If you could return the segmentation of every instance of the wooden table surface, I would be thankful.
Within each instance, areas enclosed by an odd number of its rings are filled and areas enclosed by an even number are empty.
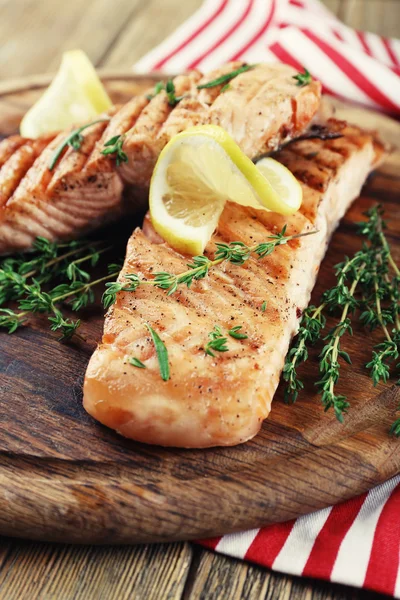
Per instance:
[[[380,598],[377,594],[367,593],[336,585],[285,576],[216,554],[187,543],[142,546],[96,547],[38,543],[2,538],[0,542],[0,599],[14,600],[55,599],[160,600],[167,599],[276,599],[339,599]],[[198,8],[202,0],[66,0],[0,0],[0,80],[54,71],[64,50],[78,48],[84,49],[97,67],[128,69],[135,61],[172,31]],[[400,38],[400,0],[324,0],[325,4],[350,26]]]

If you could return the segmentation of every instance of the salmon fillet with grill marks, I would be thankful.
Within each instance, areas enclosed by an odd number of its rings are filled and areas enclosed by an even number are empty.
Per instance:
[[[196,71],[174,78],[175,95],[183,98],[174,106],[170,106],[166,92],[162,91],[151,99],[148,94],[136,97],[121,108],[116,107],[110,112],[110,123],[98,123],[82,132],[83,142],[79,152],[69,148],[62,153],[53,170],[48,169],[55,151],[69,133],[60,134],[53,139],[46,138],[34,141],[14,136],[0,142],[0,254],[30,248],[38,235],[54,240],[75,238],[109,220],[115,219],[126,210],[133,211],[141,199],[145,199],[154,165],[162,148],[177,133],[193,125],[215,123],[227,129],[246,153],[253,158],[300,134],[316,113],[320,99],[320,84],[315,81],[305,87],[298,87],[293,77],[297,71],[285,65],[261,65],[236,77],[231,82],[227,91],[221,92],[223,85],[198,90],[197,85],[210,81],[239,67],[244,63],[230,63],[204,76]],[[117,169],[114,158],[102,154],[105,142],[115,136],[126,134],[123,149],[129,160]]]
[[[291,338],[297,330],[301,311],[307,306],[319,267],[332,233],[352,201],[356,198],[366,177],[382,153],[382,146],[357,128],[348,126],[343,131],[344,137],[331,141],[311,140],[294,142],[289,148],[278,153],[277,158],[291,170],[302,185],[304,200],[300,211],[291,217],[284,217],[272,212],[258,211],[228,203],[220,219],[218,229],[206,249],[207,256],[214,256],[216,243],[238,241],[251,245],[263,242],[287,225],[287,235],[319,230],[315,234],[297,239],[276,248],[272,254],[263,259],[251,258],[243,265],[225,263],[213,268],[205,279],[193,283],[190,289],[181,285],[172,296],[155,287],[143,285],[134,292],[121,292],[106,316],[103,339],[89,362],[84,385],[84,408],[96,419],[125,436],[146,443],[183,447],[207,447],[242,443],[256,435],[269,412]],[[164,243],[154,243],[138,228],[129,241],[125,263],[118,281],[124,282],[126,273],[136,273],[143,278],[151,278],[154,272],[166,271],[178,274],[186,270],[188,259],[173,250]],[[215,324],[225,332],[239,324],[249,339],[239,340],[228,337],[229,351],[212,357],[205,354],[204,347]],[[149,323],[160,335],[168,351],[171,376],[167,382],[161,379],[157,357],[145,323]],[[127,361],[134,356],[145,364],[145,369],[136,368]],[[268,304],[264,313],[261,308],[264,301]]]
[[[53,172],[48,168],[56,150],[65,138],[65,134],[60,134],[49,140],[26,140],[6,161],[0,169],[0,253],[29,249],[38,235],[51,240],[76,238],[84,232],[99,225],[106,219],[115,218],[121,213],[123,185],[111,160],[100,170],[94,169],[86,163],[107,123],[100,123],[87,130],[79,153],[69,147]],[[7,146],[8,140],[4,140],[0,146]]]
[[[319,109],[321,86],[316,80],[303,87],[296,86],[296,70],[289,66],[261,64],[239,75],[231,80],[226,90],[222,91],[224,84],[209,88],[197,88],[244,65],[236,61],[226,65],[204,76],[195,71],[186,76],[177,77],[174,81],[177,96],[184,97],[173,109],[169,104],[166,92],[162,90],[148,105],[134,127],[127,134],[123,147],[130,160],[119,168],[124,181],[145,187],[149,184],[150,177],[159,154],[163,148],[173,136],[194,125],[214,124],[222,127],[231,135],[246,155],[253,159],[276,148],[281,144],[300,135]]]

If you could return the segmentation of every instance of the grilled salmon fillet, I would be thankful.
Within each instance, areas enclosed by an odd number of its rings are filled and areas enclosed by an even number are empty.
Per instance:
[[[220,219],[218,229],[206,249],[206,254],[213,257],[217,243],[241,241],[249,245],[263,242],[287,225],[287,235],[318,230],[315,234],[297,239],[276,248],[272,254],[263,259],[251,258],[243,265],[224,263],[212,269],[205,279],[193,283],[190,289],[182,285],[169,297],[164,290],[144,285],[133,292],[119,292],[116,302],[107,313],[102,341],[89,362],[84,383],[84,407],[94,418],[125,436],[145,443],[182,447],[205,447],[240,444],[256,435],[268,414],[292,336],[296,333],[301,313],[308,303],[318,270],[332,232],[350,204],[358,195],[365,179],[382,152],[382,146],[370,135],[347,125],[342,138],[328,141],[308,140],[295,142],[276,156],[295,174],[303,189],[304,200],[300,211],[291,217],[284,217],[272,212],[255,210],[228,203]],[[118,281],[124,282],[126,273],[136,273],[143,278],[151,278],[154,272],[166,271],[178,274],[186,270],[188,259],[163,243],[156,243],[137,228],[129,241],[125,262]],[[204,347],[215,324],[225,331],[239,325],[248,338],[243,340],[228,338],[229,351],[212,357],[205,354]],[[155,350],[145,323],[157,331],[167,347],[171,376],[167,382],[162,380]],[[130,357],[139,358],[147,368],[136,368],[128,362]],[[264,313],[261,307],[265,300],[268,305]]]
[[[170,106],[166,92],[162,91],[154,97],[135,124],[127,134],[124,144],[124,150],[128,156],[128,161],[119,168],[125,182],[147,187],[159,153],[172,137],[191,126],[209,124],[221,126],[230,134],[246,155],[253,159],[300,135],[305,129],[319,108],[321,87],[317,80],[299,88],[294,77],[297,71],[288,65],[276,64],[261,64],[235,77],[227,87],[223,84],[208,88],[201,87],[242,66],[241,62],[233,62],[203,76],[197,71],[174,79],[175,95],[184,97],[174,108]]]
[[[294,69],[285,65],[260,65],[234,78],[225,92],[222,85],[198,90],[198,85],[205,84],[243,65],[237,62],[228,64],[204,76],[197,71],[174,78],[175,95],[182,98],[175,106],[171,105],[165,90],[151,97],[151,92],[134,98],[122,107],[114,107],[106,117],[110,122],[97,123],[82,132],[83,141],[79,152],[70,147],[62,152],[53,170],[48,169],[56,150],[66,138],[69,132],[38,140],[30,140],[14,136],[0,142],[0,254],[29,249],[37,235],[53,240],[74,238],[108,220],[115,219],[126,210],[134,210],[140,196],[145,199],[154,165],[161,150],[175,134],[193,125],[212,123],[223,126],[251,158],[274,149],[280,144],[300,134],[307,126],[318,109],[320,98],[320,84],[316,80],[303,87],[296,86]],[[125,135],[123,149],[129,160],[117,168],[114,158],[102,154],[105,142],[117,135]]]

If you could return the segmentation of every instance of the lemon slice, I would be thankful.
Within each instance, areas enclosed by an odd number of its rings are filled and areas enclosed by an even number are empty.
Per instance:
[[[41,97],[25,115],[20,125],[21,136],[35,138],[41,135],[69,128],[73,125],[79,125],[92,120],[99,114],[111,107],[111,102],[92,64],[86,54],[80,50],[64,52],[60,67],[51,84]]]
[[[256,166],[240,149],[226,131],[219,127],[211,125],[190,128],[172,138],[162,151],[154,169],[150,187],[150,215],[155,230],[173,247],[181,252],[193,255],[202,253],[214,230],[227,200],[258,209],[267,209],[286,215],[294,214],[300,206],[302,199],[302,189],[292,173],[285,166],[270,158],[261,159]]]

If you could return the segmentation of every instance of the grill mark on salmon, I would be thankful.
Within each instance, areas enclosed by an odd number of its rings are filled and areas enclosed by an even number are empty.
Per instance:
[[[26,143],[26,139],[18,135],[14,135],[1,140],[0,143],[0,169],[5,164],[12,155],[18,148]]]
[[[102,154],[106,142],[115,136],[124,134],[134,127],[140,115],[149,102],[145,95],[135,97],[117,110],[115,114],[111,116],[111,119],[104,132],[96,143],[92,153],[87,162],[87,167],[97,171],[101,170],[114,171],[114,159],[109,156]]]
[[[118,293],[116,304],[107,313],[102,342],[90,360],[84,383],[84,407],[93,417],[127,437],[143,442],[169,446],[200,447],[238,444],[256,435],[269,412],[291,338],[297,330],[301,314],[308,302],[319,266],[334,228],[360,190],[377,157],[382,154],[382,146],[361,130],[356,140],[354,128],[348,128],[340,142],[338,160],[333,165],[320,168],[320,191],[303,184],[304,204],[300,212],[288,217],[226,203],[218,228],[205,251],[212,256],[219,239],[227,242],[241,240],[249,245],[261,242],[287,224],[287,234],[319,230],[312,236],[304,237],[279,247],[270,255],[261,260],[252,257],[243,265],[224,263],[190,288],[179,288],[179,293],[167,296],[165,291],[149,286],[141,286],[133,293]],[[122,283],[125,274],[134,272],[145,278],[158,271],[183,272],[187,259],[156,239],[150,239],[138,228],[129,241],[125,263],[119,279]],[[225,332],[236,324],[250,337],[242,342],[228,337],[229,351],[211,358],[202,349],[208,340],[207,335],[217,323]],[[312,174],[304,179],[313,180],[315,168],[312,161],[303,158],[309,150],[309,141],[295,143],[295,150],[279,152],[277,158],[286,162],[295,173],[309,167]],[[167,346],[172,378],[166,382],[161,379],[154,347],[145,327],[145,321],[157,330]],[[316,140],[313,144],[320,153],[330,152],[332,141]],[[130,355],[146,362],[146,369],[136,369],[127,363]],[[266,312],[260,310],[264,299],[268,302]],[[347,157],[341,156],[345,148],[348,152]]]
[[[320,82],[313,82],[309,85],[304,87],[297,86],[293,77],[295,70],[285,65],[260,65],[255,68],[240,75],[232,81],[227,91],[218,97],[211,108],[211,123],[219,125],[228,131],[246,154],[252,158],[265,154],[303,131],[318,109],[320,98]]]
[[[20,182],[34,162],[52,138],[43,138],[36,140],[25,140],[9,157],[4,163],[0,169],[0,209],[4,208],[10,198],[18,186]]]
[[[91,164],[88,168],[88,160],[95,148],[96,143],[105,130],[107,123],[99,123],[84,131],[82,144],[79,153],[70,148],[64,151],[53,171],[49,171],[49,166],[56,150],[65,139],[66,134],[60,134],[47,144],[20,181],[4,208],[0,221],[0,253],[29,248],[37,236],[43,236],[51,240],[66,239],[79,236],[86,230],[102,224],[103,220],[118,217],[121,213],[121,199],[123,185],[114,167],[97,171]],[[40,144],[40,140],[30,143]]]
[[[166,91],[164,89],[152,98],[143,110],[132,129],[127,134],[124,144],[124,150],[128,156],[128,162],[121,165],[120,172],[124,181],[135,186],[148,187],[152,172],[156,161],[162,149],[168,140],[162,133],[162,128],[174,108],[170,105]],[[197,82],[201,76],[196,70],[187,75],[179,75],[173,79],[176,97],[193,93]]]

